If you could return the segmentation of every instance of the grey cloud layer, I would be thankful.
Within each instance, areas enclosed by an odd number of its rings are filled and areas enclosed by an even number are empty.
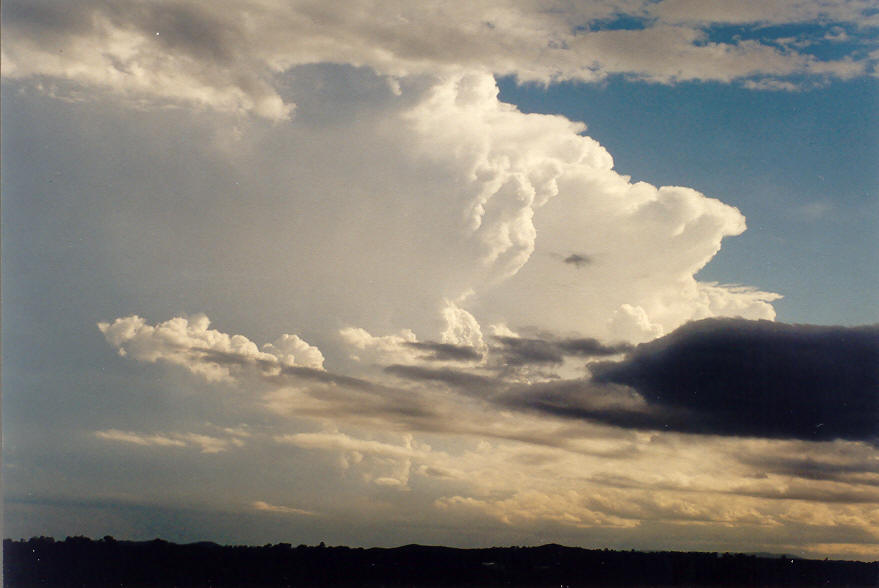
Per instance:
[[[721,420],[729,414],[722,387],[704,386],[697,391],[713,400],[687,402],[694,389],[665,400],[648,379],[661,366],[677,371],[710,372],[715,380],[732,382],[756,392],[752,402],[768,406],[786,390],[772,390],[761,375],[776,370],[789,374],[785,352],[802,355],[810,345],[828,357],[808,370],[820,382],[859,382],[861,371],[849,364],[834,368],[842,355],[876,360],[877,328],[808,327],[735,319],[692,322],[670,335],[626,351],[588,339],[524,338],[526,351],[541,342],[569,361],[585,361],[596,377],[569,379],[528,371],[529,367],[544,365],[547,354],[524,352],[505,365],[513,336],[489,338],[477,355],[470,346],[421,342],[413,337],[372,338],[371,344],[385,345],[387,354],[409,363],[389,365],[371,376],[353,377],[290,362],[282,366],[233,351],[194,353],[185,345],[168,346],[167,324],[191,338],[208,338],[207,319],[198,316],[193,325],[180,318],[147,330],[138,320],[121,319],[112,324],[139,326],[139,353],[128,347],[131,358],[149,361],[148,350],[161,349],[165,363],[175,364],[206,380],[214,374],[186,362],[212,360],[225,367],[260,365],[261,370],[228,371],[250,400],[281,420],[253,427],[203,428],[201,432],[139,432],[111,429],[94,432],[98,439],[146,451],[195,452],[215,458],[284,445],[336,457],[342,472],[356,473],[367,488],[424,493],[431,484],[438,484],[432,507],[450,516],[484,516],[512,527],[539,522],[590,529],[629,528],[659,521],[708,525],[767,526],[791,537],[804,530],[831,542],[843,526],[859,542],[871,542],[879,475],[874,446],[859,441],[862,431],[837,435],[835,427],[821,438],[789,430],[783,418],[756,431],[746,409],[738,419]],[[275,508],[278,498],[251,497],[248,507],[283,515],[332,511],[332,504],[297,500],[293,506]],[[875,386],[854,390],[835,404],[824,404],[830,425],[841,426],[852,416],[844,404],[858,398],[862,406],[876,397]],[[784,417],[803,420],[813,409],[814,400],[804,396]],[[627,353],[623,361],[595,363],[608,352]],[[302,419],[324,424],[321,432],[302,432]],[[117,333],[105,328],[105,336],[114,346],[127,344]],[[351,346],[363,345],[368,333],[349,333]],[[219,342],[245,339],[217,333],[209,336]],[[615,381],[633,373],[643,376],[637,383]],[[452,352],[440,361],[433,352]],[[859,550],[847,544],[834,549]],[[693,434],[706,434],[694,444]],[[180,353],[180,362],[166,355]]]
[[[669,335],[636,347],[621,361],[589,364],[592,377],[520,385],[448,368],[436,369],[414,366],[391,366],[389,372],[412,380],[438,382],[487,399],[502,406],[540,412],[559,417],[585,419],[625,428],[717,435],[822,440],[844,439],[878,441],[879,429],[879,327],[823,327],[734,319],[708,319],[685,325]],[[541,340],[501,338],[500,354],[509,365],[562,363],[564,345]],[[598,352],[621,352],[623,348],[599,348]]]
[[[540,3],[499,1],[452,7],[444,2],[421,2],[411,5],[347,2],[342,5],[311,2],[212,3],[199,2],[79,2],[74,10],[52,2],[4,2],[3,75],[17,77],[39,76],[96,85],[132,98],[189,103],[227,112],[249,112],[271,119],[289,118],[295,106],[278,91],[274,76],[297,65],[326,62],[368,66],[385,75],[402,76],[463,68],[484,68],[496,74],[513,74],[524,80],[599,80],[615,73],[662,83],[689,80],[746,81],[755,87],[792,86],[782,78],[794,75],[847,78],[865,73],[870,61],[854,57],[824,61],[790,47],[783,50],[759,41],[711,42],[704,28],[713,24],[795,23],[820,17],[831,23],[877,24],[868,2],[776,2],[769,6],[749,2],[736,4],[626,1],[551,6]],[[645,28],[637,30],[592,30],[622,15],[640,18]]]
[[[466,345],[456,345],[447,343],[427,342],[414,342],[405,342],[406,346],[426,353],[421,359],[426,359],[440,361],[477,361],[482,358],[482,354],[477,351],[474,347]]]
[[[550,339],[515,337],[496,337],[495,339],[499,344],[497,351],[502,355],[507,366],[548,363],[549,364],[561,364],[566,356],[585,357],[597,357],[613,355],[625,352],[631,348],[628,344],[606,345],[594,338]]]

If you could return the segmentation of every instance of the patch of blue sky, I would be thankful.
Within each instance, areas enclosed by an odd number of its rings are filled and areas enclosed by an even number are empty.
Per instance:
[[[726,155],[730,162],[744,159],[753,162],[758,170],[772,160],[778,165],[821,167],[823,162],[840,160],[838,165],[825,171],[841,183],[874,177],[875,162],[879,160],[879,116],[875,107],[879,102],[879,80],[859,79],[802,92],[757,92],[723,83],[683,82],[672,86],[624,80],[622,76],[611,76],[603,84],[561,83],[545,87],[535,84],[518,85],[512,76],[498,79],[501,100],[513,103],[526,112],[557,113],[589,125],[587,133],[608,147],[622,171],[654,183],[679,183],[685,180],[674,171],[689,162]],[[858,192],[846,190],[839,197]],[[706,143],[713,148],[706,152]],[[704,169],[700,164],[693,171]]]
[[[655,19],[641,17],[632,15],[618,14],[613,17],[591,21],[586,25],[576,28],[576,32],[590,32],[620,30],[642,30],[647,28],[653,23]]]

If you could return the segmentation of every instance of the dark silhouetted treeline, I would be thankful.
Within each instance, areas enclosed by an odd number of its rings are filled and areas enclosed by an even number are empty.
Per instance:
[[[524,587],[601,586],[879,586],[879,562],[826,561],[708,553],[659,552],[653,553],[579,549],[555,545],[477,549],[461,549],[412,545],[393,549],[333,547],[280,544],[259,547],[218,545],[211,543],[178,545],[158,539],[144,542],[118,541],[109,536],[97,541],[84,537],[68,537],[64,542],[44,537],[18,541],[3,540],[5,586],[12,588],[51,587],[273,587],[298,586],[383,587],[520,586]]]

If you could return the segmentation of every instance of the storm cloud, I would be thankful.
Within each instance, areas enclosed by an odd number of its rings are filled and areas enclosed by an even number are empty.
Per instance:
[[[613,345],[606,345],[593,338],[574,338],[566,339],[514,337],[500,336],[494,339],[499,344],[494,350],[502,355],[507,366],[519,366],[529,364],[561,364],[566,356],[587,357],[598,357],[614,355],[627,351],[632,348],[627,344]]]
[[[426,353],[421,359],[440,361],[477,361],[482,359],[482,355],[474,347],[465,345],[458,345],[447,343],[441,343],[430,341],[421,342],[418,341],[406,342],[404,346]]]
[[[879,326],[837,327],[787,324],[739,319],[707,319],[689,323],[669,335],[631,349],[623,360],[588,363],[589,377],[525,381],[507,379],[507,369],[531,365],[560,365],[566,356],[597,356],[623,353],[627,346],[608,346],[592,339],[570,339],[497,337],[489,352],[489,371],[478,374],[465,370],[408,365],[390,365],[384,372],[415,382],[444,384],[462,395],[480,397],[500,407],[570,419],[585,420],[626,429],[668,431],[691,434],[824,441],[840,439],[875,442],[879,439]]]
[[[728,435],[815,440],[846,439],[875,441],[879,432],[879,326],[849,328],[783,324],[766,321],[750,321],[738,319],[707,319],[685,325],[669,335],[639,346],[622,362],[593,366],[593,383],[627,385],[641,394],[650,406],[688,412],[692,417],[673,426],[683,431]]]

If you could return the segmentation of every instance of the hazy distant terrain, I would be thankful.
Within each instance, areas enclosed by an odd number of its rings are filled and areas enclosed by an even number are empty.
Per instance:
[[[538,547],[516,547],[465,549],[411,545],[391,549],[294,546],[284,543],[261,546],[222,546],[212,543],[175,544],[158,539],[142,542],[118,541],[109,536],[97,541],[84,537],[69,537],[63,541],[43,537],[17,541],[5,540],[3,544],[5,587],[18,588],[41,586],[123,586],[140,587],[167,586],[532,586],[875,586],[879,580],[879,562],[823,561],[735,554],[590,550],[550,544]]]

